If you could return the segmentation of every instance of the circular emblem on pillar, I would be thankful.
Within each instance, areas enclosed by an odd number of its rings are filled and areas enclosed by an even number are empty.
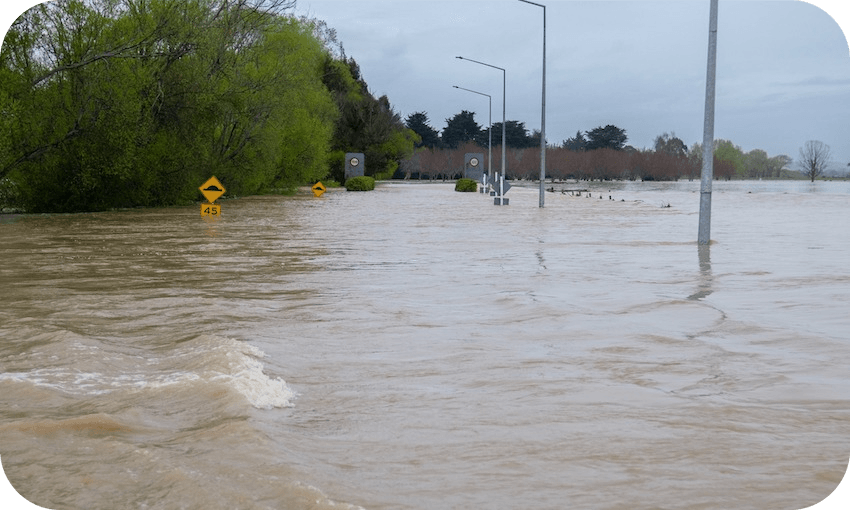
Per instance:
[[[350,159],[350,165],[354,167],[358,166],[360,162],[358,158],[355,157]]]
[[[479,162],[480,161],[476,158],[474,157],[470,159],[469,164],[473,167],[474,167],[478,166]]]

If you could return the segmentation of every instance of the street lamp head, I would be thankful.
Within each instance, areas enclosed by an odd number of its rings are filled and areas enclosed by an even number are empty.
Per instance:
[[[461,59],[465,59],[461,56],[457,56],[454,58]]]

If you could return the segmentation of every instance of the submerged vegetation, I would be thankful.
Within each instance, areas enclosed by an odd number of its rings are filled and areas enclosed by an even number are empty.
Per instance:
[[[345,183],[345,187],[347,191],[370,191],[374,190],[375,186],[375,180],[373,177],[365,176],[358,176],[347,179]]]
[[[34,212],[92,211],[120,207],[172,205],[199,200],[198,185],[215,174],[230,194],[241,195],[287,190],[322,179],[342,180],[342,155],[349,151],[365,151],[370,162],[368,173],[392,175],[401,159],[412,152],[416,135],[404,125],[385,97],[375,98],[370,93],[355,61],[346,57],[333,32],[323,22],[287,15],[295,3],[288,0],[58,0],[33,6],[10,27],[0,54],[0,204]]]
[[[478,191],[478,185],[477,181],[469,178],[461,178],[456,181],[455,187],[455,191],[460,192],[474,192]]]

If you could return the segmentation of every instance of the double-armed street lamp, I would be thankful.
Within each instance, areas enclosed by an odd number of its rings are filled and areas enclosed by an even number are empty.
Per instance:
[[[480,95],[488,97],[489,103],[489,122],[488,133],[489,137],[488,142],[488,179],[492,181],[493,174],[492,169],[492,153],[491,149],[492,145],[492,98],[490,95],[480,92],[453,85],[454,88],[466,91]]]
[[[546,103],[546,6],[527,0],[518,0],[520,1],[543,8],[543,53],[542,76],[542,103],[541,126],[541,150],[539,198],[539,207],[544,208],[544,202],[545,161],[546,144],[545,127]]]
[[[501,70],[503,74],[503,111],[502,134],[502,147],[501,170],[500,178],[498,179],[500,187],[499,190],[499,202],[504,204],[504,200],[503,183],[505,175],[506,161],[506,124],[505,120],[506,88],[506,72],[504,68],[498,67],[493,65],[459,56],[456,56],[457,59],[465,60],[482,65],[496,69]]]

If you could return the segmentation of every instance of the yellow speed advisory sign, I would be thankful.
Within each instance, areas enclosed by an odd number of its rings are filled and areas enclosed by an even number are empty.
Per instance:
[[[221,213],[221,207],[213,203],[224,194],[226,190],[220,182],[215,176],[213,176],[198,188],[209,202],[207,203],[201,203],[201,217],[218,217]]]
[[[213,176],[198,188],[209,202],[212,203],[225,193],[225,189],[215,176]]]
[[[201,206],[201,216],[216,217],[220,216],[221,212],[221,208],[218,204],[206,203],[202,203]]]

